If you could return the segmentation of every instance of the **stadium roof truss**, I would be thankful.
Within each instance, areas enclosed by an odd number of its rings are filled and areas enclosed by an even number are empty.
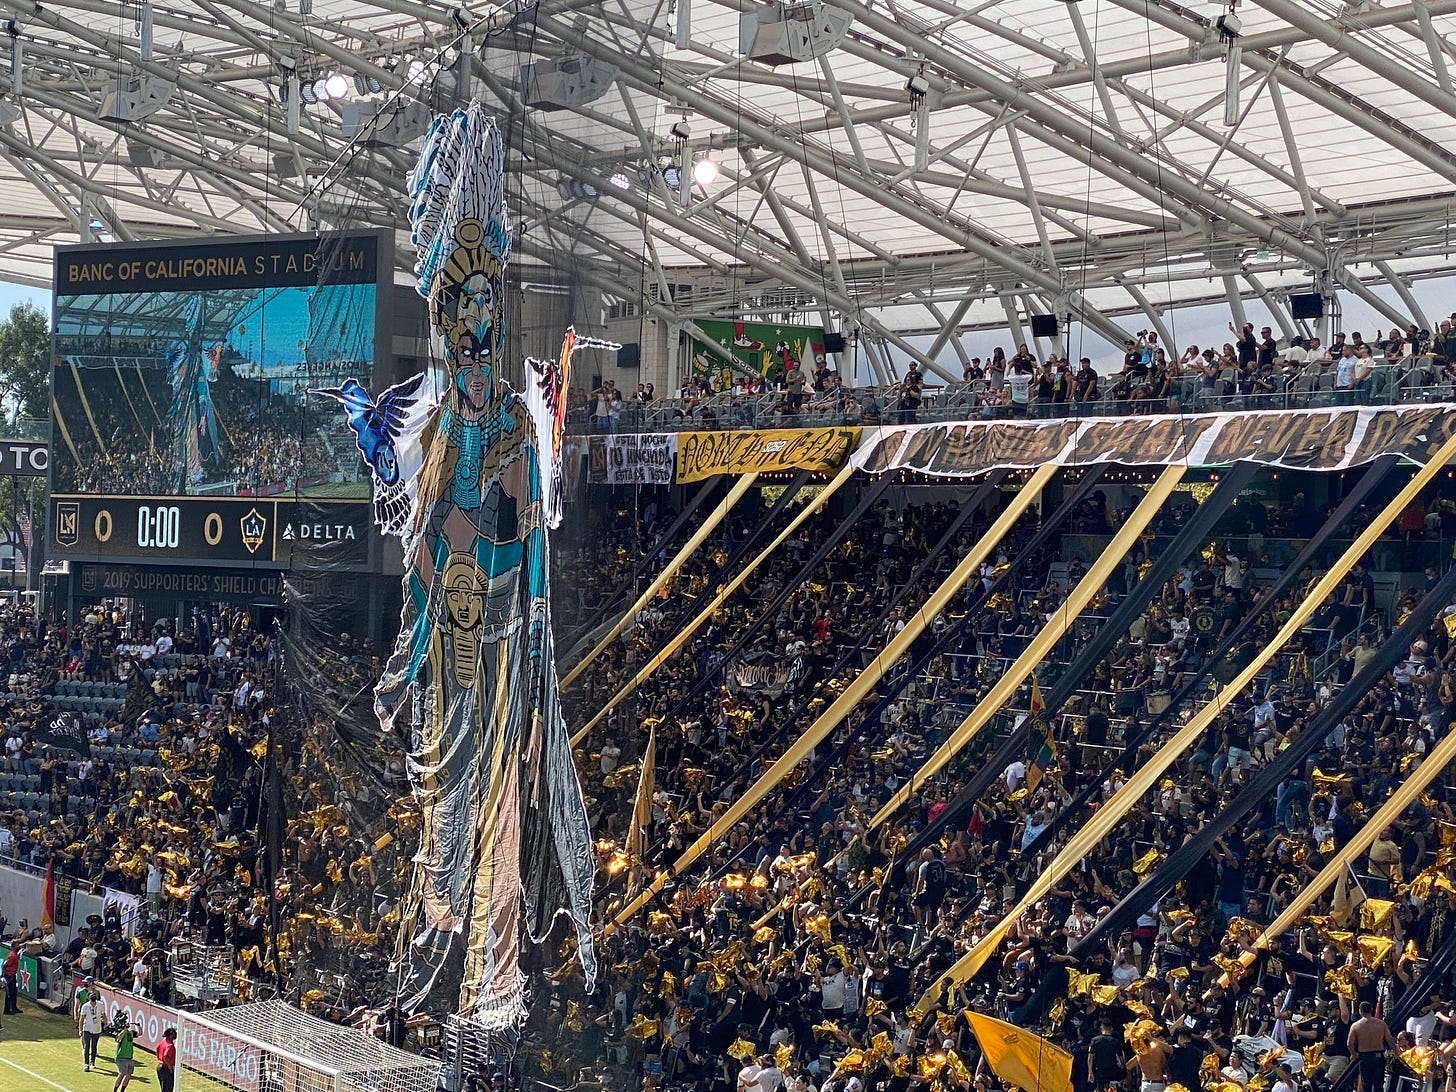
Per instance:
[[[1217,26],[1225,6],[1170,0],[556,0],[494,8],[385,0],[191,0],[185,3],[1,0],[14,49],[8,94],[0,105],[0,250],[7,279],[47,285],[52,243],[402,223],[402,184],[427,115],[471,95],[496,100],[511,122],[520,254],[609,291],[647,284],[647,309],[669,319],[741,312],[827,312],[918,357],[935,357],[958,330],[1019,323],[1028,312],[1071,314],[1104,337],[1120,338],[1123,318],[1160,330],[1167,306],[1263,298],[1289,334],[1288,293],[1342,290],[1390,322],[1432,324],[1409,290],[1413,281],[1449,271],[1456,164],[1456,1],[1248,0],[1232,42]],[[559,109],[524,106],[526,63],[604,70],[607,84]],[[740,19],[756,16],[839,28],[796,62],[740,41]],[[349,81],[351,97],[287,102],[336,72]],[[693,182],[693,162],[708,157],[719,170],[707,185]],[[938,334],[928,354],[904,338]]]

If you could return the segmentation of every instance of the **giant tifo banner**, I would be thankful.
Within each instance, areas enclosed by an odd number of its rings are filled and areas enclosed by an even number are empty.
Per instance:
[[[794,470],[829,471],[842,467],[858,442],[861,429],[854,427],[822,427],[817,428],[740,431],[691,432],[680,434],[677,446],[676,481],[685,483],[725,474],[761,473]]]
[[[107,1023],[113,1024],[118,1013],[125,1013],[130,1026],[136,1030],[138,1045],[154,1053],[167,1028],[178,1027],[177,1049],[180,1065],[205,1074],[230,1087],[245,1090],[258,1089],[262,1075],[262,1050],[212,1027],[193,1026],[175,1009],[106,985],[99,985],[100,994],[106,1009]]]
[[[701,320],[695,325],[710,339],[711,344],[695,337],[691,343],[691,369],[694,376],[708,378],[716,391],[732,387],[736,375],[745,371],[761,375],[771,382],[777,382],[795,364],[810,374],[825,360],[823,328],[776,324]],[[729,356],[739,365],[736,370],[728,361]]]
[[[870,474],[903,469],[945,478],[975,475],[999,468],[1031,468],[1049,461],[1068,466],[1113,462],[1134,465],[1226,466],[1242,460],[1292,469],[1336,470],[1366,463],[1383,454],[1398,454],[1421,464],[1456,430],[1456,406],[1447,404],[1384,408],[1356,407],[1302,411],[1265,411],[1200,415],[1021,422],[941,423],[870,430],[851,458],[851,465]]]
[[[628,434],[590,437],[588,481],[598,484],[670,484],[673,479],[677,446],[677,434]]]

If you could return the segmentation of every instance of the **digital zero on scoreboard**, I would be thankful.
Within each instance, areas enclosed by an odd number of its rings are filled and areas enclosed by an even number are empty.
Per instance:
[[[99,561],[126,559],[190,562],[206,565],[311,562],[342,568],[362,568],[368,565],[372,520],[370,503],[361,501],[282,498],[241,498],[77,496],[53,497],[51,552],[54,556]]]
[[[140,505],[138,511],[136,545],[141,549],[159,549],[176,550],[180,543],[180,505],[160,505],[156,506]]]

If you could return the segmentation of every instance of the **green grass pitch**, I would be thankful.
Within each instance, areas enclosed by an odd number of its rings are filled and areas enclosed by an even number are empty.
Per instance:
[[[98,1046],[98,1066],[91,1073],[84,1072],[79,1035],[71,1017],[54,1013],[22,999],[22,1015],[4,1016],[0,1029],[0,1092],[105,1092],[113,1087],[117,1072],[111,1056],[115,1040],[104,1035]],[[136,1071],[128,1089],[157,1092],[158,1086],[153,1055],[139,1049],[136,1053]]]

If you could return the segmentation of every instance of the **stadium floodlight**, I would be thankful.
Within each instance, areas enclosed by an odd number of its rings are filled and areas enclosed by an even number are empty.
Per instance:
[[[428,80],[429,68],[428,63],[418,58],[410,62],[406,70],[406,82],[420,87]]]
[[[609,90],[616,78],[618,68],[606,61],[578,54],[567,54],[556,58],[531,62],[523,66],[521,80],[522,101],[529,107],[550,111],[578,108],[599,99]]]
[[[710,158],[704,157],[699,159],[693,164],[692,175],[694,183],[701,187],[707,187],[718,179],[720,171],[719,165]]]
[[[350,81],[341,73],[335,72],[327,77],[324,82],[330,99],[335,100],[341,100],[348,97],[350,92]]]
[[[314,81],[312,85],[312,90],[316,101],[321,103],[329,101],[330,96],[327,84],[327,79],[321,78]]]
[[[176,82],[159,77],[147,76],[132,76],[127,78],[108,81],[103,87],[97,116],[99,120],[122,122],[133,122],[142,120],[158,112],[167,102],[176,89]]]
[[[559,179],[557,184],[558,192],[564,200],[580,200],[595,201],[600,194],[596,184],[564,177]]]
[[[805,3],[771,5],[740,13],[740,53],[749,58],[772,66],[800,63],[824,56],[836,48],[846,36],[852,22],[851,13],[810,1]]]
[[[681,170],[676,163],[669,163],[661,169],[662,177],[669,190],[676,192],[680,189],[681,183]]]
[[[383,85],[376,77],[357,74],[354,80],[355,92],[360,96],[378,94],[382,93],[384,89]]]
[[[631,189],[632,183],[628,174],[620,170],[613,173],[609,180],[610,185],[616,189],[625,191]]]
[[[302,103],[309,105],[317,104],[319,101],[314,89],[314,84],[310,81],[302,81],[299,87],[299,97]]]

